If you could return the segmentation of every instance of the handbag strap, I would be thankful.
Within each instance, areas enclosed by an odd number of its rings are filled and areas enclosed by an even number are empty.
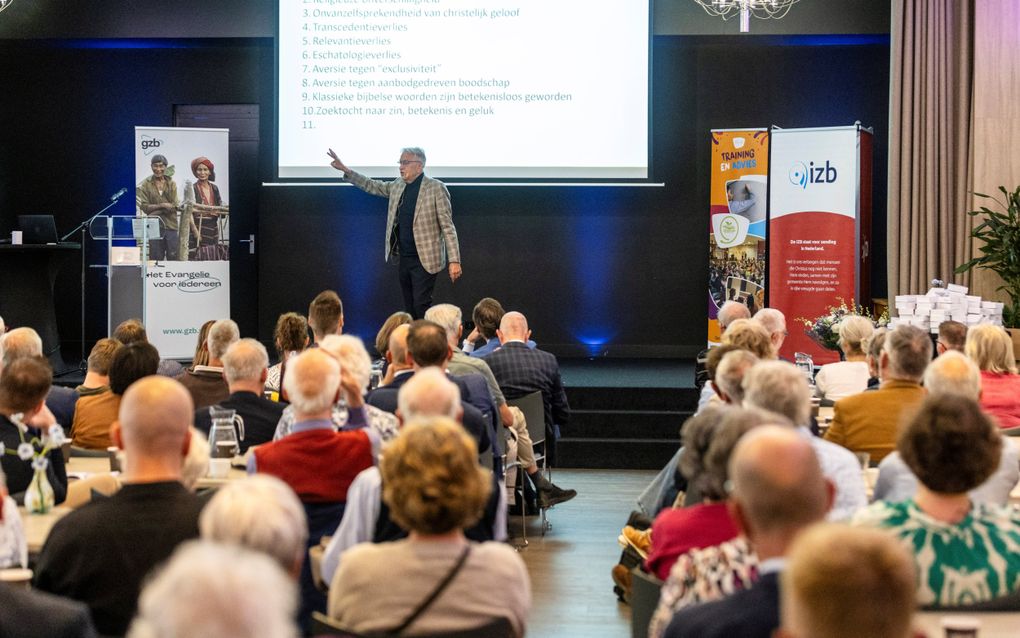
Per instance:
[[[470,540],[465,546],[458,559],[452,568],[425,600],[421,602],[418,606],[404,621],[400,626],[391,631],[393,635],[399,635],[409,626],[436,600],[452,581],[462,568],[466,561],[471,549]]]

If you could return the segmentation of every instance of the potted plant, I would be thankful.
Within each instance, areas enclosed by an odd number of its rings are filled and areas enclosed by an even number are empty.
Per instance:
[[[973,193],[978,197],[990,199],[998,204],[1004,211],[995,211],[983,205],[979,210],[967,212],[971,216],[984,215],[983,221],[971,230],[970,236],[982,242],[978,249],[981,254],[954,269],[957,274],[964,273],[976,267],[988,269],[997,274],[1004,283],[996,289],[1005,291],[1010,301],[1003,306],[1003,325],[1010,330],[1015,346],[1020,345],[1020,301],[1020,186],[1011,192],[1000,185],[999,190],[1005,198],[1003,202],[994,197],[980,193]],[[1020,355],[1020,349],[1015,354]]]

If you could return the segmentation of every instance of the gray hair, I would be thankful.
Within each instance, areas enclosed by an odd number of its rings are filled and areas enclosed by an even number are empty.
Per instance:
[[[210,327],[207,339],[207,345],[209,352],[211,358],[222,360],[229,346],[239,339],[239,329],[236,323],[229,319],[222,319],[217,321]]]
[[[730,323],[737,319],[751,319],[750,311],[746,304],[731,300],[724,303],[720,308],[717,314],[717,320],[721,328],[724,329],[728,327]]]
[[[461,406],[461,399],[459,387],[449,380],[443,371],[435,367],[430,367],[417,371],[398,391],[398,409],[402,419],[406,422],[417,418],[443,416],[457,420]]]
[[[913,326],[901,325],[887,333],[883,347],[883,351],[889,355],[889,369],[894,377],[908,379],[919,382],[932,357],[932,346],[929,334]]]
[[[17,360],[22,358],[42,356],[42,340],[38,333],[30,327],[23,327],[14,329],[0,337],[0,350],[2,350],[2,362],[4,368]]]
[[[923,378],[923,385],[928,392],[929,396],[950,395],[963,396],[978,402],[981,392],[981,375],[978,366],[968,357],[962,353],[951,349],[938,357],[927,366]]]
[[[401,154],[407,153],[412,155],[422,162],[424,166],[426,162],[426,156],[424,150],[419,147],[405,147],[401,149]]]
[[[246,636],[250,638],[293,638],[299,635],[294,619],[297,608],[298,596],[296,584],[268,557],[239,547],[203,541],[191,541],[182,545],[174,552],[169,561],[143,589],[138,602],[138,613],[127,634],[131,638],[173,638],[179,636],[191,636],[197,638],[217,638],[229,636]]]
[[[210,446],[205,434],[193,426],[188,426],[191,434],[188,452],[183,461],[181,472],[181,483],[190,491],[194,492],[197,487],[198,481],[208,473],[210,454]]]
[[[303,414],[313,414],[329,409],[333,403],[340,385],[341,369],[337,360],[329,354],[316,349],[309,349],[288,361],[288,368],[283,384],[296,413]]]
[[[717,368],[714,382],[719,389],[723,393],[736,405],[740,405],[744,397],[744,391],[742,385],[742,381],[748,370],[761,360],[748,350],[739,349],[726,353],[721,360]]]
[[[280,479],[267,474],[256,474],[227,484],[220,488],[202,511],[198,523],[202,539],[237,545],[265,554],[274,559],[286,572],[291,573],[300,565],[304,555],[308,534],[305,511],[294,491]]]
[[[222,358],[224,369],[224,375],[229,385],[237,381],[259,381],[263,371],[268,367],[268,354],[264,345],[252,338],[245,338],[232,343],[227,349]]]
[[[764,361],[754,366],[745,374],[742,384],[744,391],[744,401],[748,405],[780,414],[799,426],[807,425],[810,415],[810,400],[811,394],[805,377],[801,371],[792,364],[784,361]]]
[[[320,348],[336,358],[342,369],[354,377],[363,393],[367,390],[371,375],[372,368],[371,359],[361,339],[352,335],[329,335],[319,342]]]
[[[436,323],[444,328],[446,332],[448,341],[452,344],[456,343],[458,331],[461,325],[463,315],[459,307],[452,304],[438,304],[428,309],[424,315],[424,319]]]
[[[777,309],[773,308],[764,308],[755,313],[753,319],[765,328],[769,332],[770,336],[774,334],[786,331],[786,322],[785,315]]]

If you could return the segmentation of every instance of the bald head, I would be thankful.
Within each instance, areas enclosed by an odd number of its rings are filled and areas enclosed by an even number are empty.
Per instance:
[[[119,410],[119,427],[125,452],[132,458],[161,459],[175,459],[182,463],[186,449],[185,442],[193,421],[194,407],[190,394],[181,384],[170,378],[155,375],[143,378],[132,384],[123,395]]]
[[[517,340],[526,341],[530,335],[527,319],[522,313],[515,311],[511,311],[504,314],[500,322],[499,335],[502,342],[513,340]]]
[[[445,416],[455,420],[459,420],[461,409],[461,400],[459,388],[449,380],[443,371],[433,366],[417,371],[398,391],[398,407],[401,417],[405,422],[421,417]]]
[[[980,371],[972,359],[957,350],[949,350],[931,362],[924,371],[923,382],[924,386],[930,396],[954,395],[963,396],[975,401],[979,400],[981,392],[981,380]]]
[[[298,419],[330,410],[337,398],[340,385],[340,365],[334,357],[318,349],[309,349],[288,362],[287,373],[284,378],[284,387],[295,410]]]
[[[401,365],[405,363],[407,356],[407,338],[410,327],[410,324],[402,324],[393,329],[388,342],[388,351],[391,363]]]
[[[765,425],[752,430],[740,440],[730,460],[729,474],[733,483],[732,498],[742,513],[742,521],[751,529],[745,530],[751,537],[762,534],[785,533],[791,538],[796,531],[824,518],[830,506],[830,490],[810,442],[791,428],[774,425]]]
[[[721,330],[725,331],[729,324],[738,319],[751,319],[750,311],[746,304],[735,301],[726,301],[717,313],[717,320]]]

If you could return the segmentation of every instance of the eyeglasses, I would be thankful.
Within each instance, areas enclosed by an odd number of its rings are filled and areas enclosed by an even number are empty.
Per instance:
[[[398,164],[401,166],[405,166],[412,163],[421,163],[421,161],[419,160],[399,160]]]

